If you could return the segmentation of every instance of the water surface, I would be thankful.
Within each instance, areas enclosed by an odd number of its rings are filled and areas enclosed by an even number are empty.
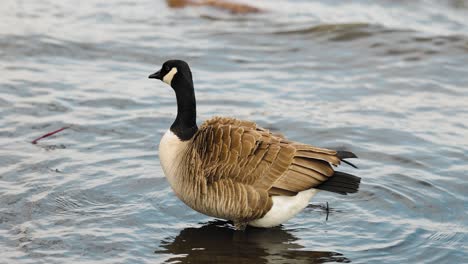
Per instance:
[[[0,82],[0,231],[1,263],[254,263],[321,263],[325,262],[382,263],[467,263],[467,219],[468,129],[468,3],[464,1],[325,1],[249,1],[266,11],[260,14],[236,15],[208,8],[168,9],[164,1],[29,1],[6,0],[0,8],[0,68],[2,75]],[[165,84],[146,79],[166,60],[173,58],[186,59],[192,67],[196,89],[199,122],[214,115],[234,116],[255,121],[262,126],[283,133],[291,139],[324,147],[351,150],[361,158],[355,162],[361,169],[341,168],[363,178],[360,193],[341,197],[325,192],[318,194],[306,210],[283,226],[268,230],[250,229],[244,233],[234,232],[229,224],[194,212],[175,197],[163,175],[158,158],[158,142],[175,117],[175,98],[173,92]],[[72,127],[36,145],[29,144],[35,137],[64,126]],[[328,217],[324,207],[327,201],[331,209]]]

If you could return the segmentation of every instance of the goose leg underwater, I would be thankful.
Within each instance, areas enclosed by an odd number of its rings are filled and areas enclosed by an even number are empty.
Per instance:
[[[159,150],[160,161],[166,177],[176,195],[191,208],[206,215],[233,221],[240,230],[247,225],[266,228],[279,225],[289,220],[305,208],[313,196],[320,190],[332,192],[343,195],[358,192],[360,177],[333,170],[342,162],[355,166],[344,159],[357,158],[352,152],[330,150],[292,141],[258,126],[254,122],[224,117],[214,117],[205,121],[199,128],[196,123],[196,102],[191,70],[186,62],[179,60],[170,60],[165,62],[160,70],[148,77],[158,79],[171,86],[175,92],[177,103],[177,116],[170,128],[161,139]]]

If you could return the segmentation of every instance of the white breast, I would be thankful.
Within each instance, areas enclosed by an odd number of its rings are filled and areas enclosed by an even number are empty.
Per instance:
[[[263,227],[267,228],[279,225],[287,221],[293,217],[305,208],[308,204],[310,200],[319,190],[311,188],[311,189],[299,192],[296,196],[272,196],[273,203],[272,207],[263,218],[258,219],[253,221],[248,224],[256,227]]]
[[[181,141],[172,131],[168,130],[161,139],[159,147],[159,154],[161,165],[166,176],[173,190],[178,194],[178,189],[180,189],[180,185],[178,183],[178,175],[179,169],[183,163],[182,159],[184,154],[188,147],[189,141]]]

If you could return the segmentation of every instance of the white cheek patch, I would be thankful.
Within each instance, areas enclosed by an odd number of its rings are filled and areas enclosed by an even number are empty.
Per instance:
[[[171,85],[172,80],[174,76],[177,72],[177,68],[175,67],[174,67],[163,77],[163,81],[168,84]]]

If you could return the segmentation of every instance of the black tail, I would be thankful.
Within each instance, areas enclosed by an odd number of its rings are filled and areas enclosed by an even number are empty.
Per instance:
[[[357,169],[358,167],[354,165],[354,164],[350,162],[345,160],[345,159],[354,158],[358,158],[354,153],[347,151],[337,151],[337,152],[336,156],[342,161],[347,164]]]
[[[332,176],[326,181],[316,187],[315,188],[345,195],[349,193],[355,193],[358,191],[361,178],[344,172],[335,171],[334,175]]]

